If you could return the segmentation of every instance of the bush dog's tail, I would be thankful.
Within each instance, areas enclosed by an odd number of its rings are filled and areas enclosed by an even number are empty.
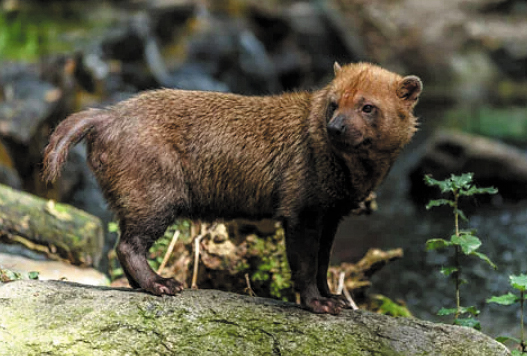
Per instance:
[[[60,174],[60,169],[66,160],[69,148],[82,140],[89,132],[93,130],[97,123],[107,115],[101,115],[105,111],[98,109],[90,109],[72,115],[60,123],[50,137],[49,143],[45,150],[44,155],[42,178],[45,181],[50,182],[55,181]]]

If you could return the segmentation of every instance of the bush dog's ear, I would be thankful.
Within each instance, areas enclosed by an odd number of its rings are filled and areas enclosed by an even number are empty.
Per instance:
[[[422,81],[417,76],[411,75],[403,78],[398,85],[397,92],[397,96],[405,101],[405,103],[408,107],[412,107],[416,104],[420,94],[422,92],[423,86]]]
[[[338,62],[335,61],[334,64],[334,72],[335,76],[340,72],[342,68],[341,67]]]

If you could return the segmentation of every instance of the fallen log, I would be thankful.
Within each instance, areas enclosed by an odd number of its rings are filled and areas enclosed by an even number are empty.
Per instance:
[[[101,222],[98,218],[71,206],[40,198],[24,192],[19,191],[0,184],[0,243],[22,245],[26,248],[45,255],[48,259],[57,260],[66,260],[75,265],[88,266],[97,266],[101,258],[104,240],[103,230]]]

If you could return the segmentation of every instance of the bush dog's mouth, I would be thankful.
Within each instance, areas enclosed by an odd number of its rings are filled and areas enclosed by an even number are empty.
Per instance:
[[[351,140],[343,135],[330,135],[331,139],[331,144],[338,150],[349,151],[353,151],[358,150],[364,148],[370,148],[373,142],[372,138],[364,138],[362,134],[357,132],[353,135]]]

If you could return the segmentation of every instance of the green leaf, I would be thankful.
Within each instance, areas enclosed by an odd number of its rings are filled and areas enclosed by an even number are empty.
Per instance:
[[[454,235],[451,236],[451,240],[452,244],[460,246],[462,250],[465,255],[469,255],[470,254],[481,246],[481,241],[475,236],[474,236],[469,232],[461,232],[460,236]]]
[[[523,274],[519,274],[521,275],[513,275],[509,276],[511,286],[516,289],[521,291],[525,291],[527,288],[527,275]]]
[[[505,336],[498,336],[500,337],[496,337],[496,341],[500,342],[501,343],[505,343],[507,341],[512,341],[519,344],[520,342],[521,344],[521,340],[517,338],[513,337]]]
[[[497,189],[493,187],[482,188],[478,188],[474,186],[473,186],[468,189],[469,190],[464,191],[460,191],[460,195],[469,196],[477,194],[494,194],[499,193]]]
[[[519,350],[516,349],[511,351],[511,356],[524,356],[527,354]]]
[[[455,202],[450,200],[444,199],[439,199],[435,200],[431,200],[426,206],[427,211],[433,207],[436,207],[446,205],[453,207],[455,203]]]
[[[442,267],[440,271],[443,275],[448,277],[449,276],[453,273],[458,271],[458,268],[454,267]]]
[[[0,280],[1,281],[9,281],[18,280],[22,279],[22,275],[18,272],[10,271],[12,270],[2,269],[0,267],[0,277],[2,277]]]
[[[28,278],[32,280],[38,280],[39,278],[39,272],[37,271],[32,271],[28,272]]]
[[[520,298],[514,294],[510,292],[509,293],[501,296],[492,296],[491,298],[487,299],[487,303],[494,303],[502,305],[511,305],[521,300],[520,299]]]
[[[426,242],[426,249],[427,251],[439,249],[447,247],[452,245],[453,244],[449,241],[442,239],[431,239],[427,241]]]
[[[458,325],[468,327],[473,328],[477,330],[481,330],[481,326],[480,322],[476,319],[472,318],[459,318],[454,320],[454,325]]]
[[[480,314],[480,310],[479,310],[474,306],[471,306],[467,307],[460,307],[460,309],[459,309],[461,314],[468,313],[473,315],[476,316]]]
[[[452,187],[455,189],[467,189],[470,187],[470,183],[472,182],[473,173],[465,173],[459,176],[453,175],[452,174],[450,179],[452,182]]]
[[[485,254],[475,251],[471,253],[470,254],[478,257],[488,263],[493,269],[497,269],[497,267]]]
[[[442,193],[451,192],[452,190],[452,186],[451,181],[450,179],[446,179],[442,181],[439,181],[432,178],[429,175],[425,175],[424,178],[426,184],[430,186],[435,186],[439,187]]]
[[[450,315],[458,313],[457,312],[457,308],[446,308],[442,307],[437,313],[437,315],[442,316]]]
[[[118,223],[114,222],[109,222],[108,225],[108,231],[112,233],[118,232],[119,230],[119,228]]]

